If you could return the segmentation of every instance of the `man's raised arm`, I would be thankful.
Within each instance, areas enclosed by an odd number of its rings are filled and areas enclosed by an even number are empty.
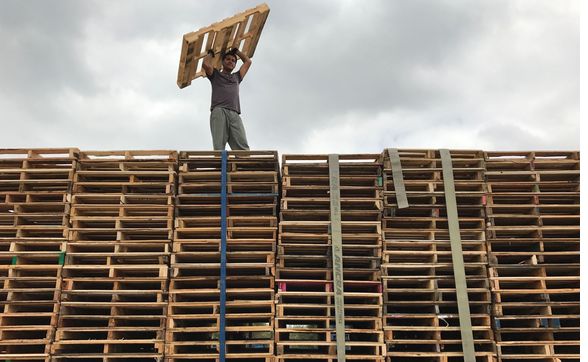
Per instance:
[[[212,63],[212,59],[214,56],[214,51],[211,49],[209,49],[206,56],[204,58],[202,66],[202,67],[209,78],[213,73],[213,69],[214,69],[211,63]]]
[[[234,54],[236,55],[242,60],[243,64],[240,68],[239,71],[241,79],[243,79],[248,71],[252,63],[251,59],[245,54],[241,52],[238,48],[234,48]]]

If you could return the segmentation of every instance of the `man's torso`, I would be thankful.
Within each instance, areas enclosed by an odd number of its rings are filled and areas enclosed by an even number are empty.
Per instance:
[[[208,77],[211,83],[212,88],[211,107],[211,112],[214,108],[219,107],[226,108],[234,111],[240,114],[239,89],[239,83],[241,82],[241,78],[239,72],[227,74],[214,69],[212,76]]]

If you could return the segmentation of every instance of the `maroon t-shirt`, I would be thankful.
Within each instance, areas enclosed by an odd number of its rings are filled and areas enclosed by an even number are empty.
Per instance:
[[[239,72],[228,74],[221,72],[214,68],[212,75],[208,77],[211,83],[212,88],[211,105],[211,112],[214,108],[219,107],[229,109],[234,111],[240,114],[239,85],[242,80]]]

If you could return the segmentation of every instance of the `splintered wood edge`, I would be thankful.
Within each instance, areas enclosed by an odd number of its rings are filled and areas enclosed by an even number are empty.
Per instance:
[[[203,35],[207,33],[211,33],[207,40],[207,48],[212,45],[212,35],[218,35],[219,31],[230,29],[230,32],[223,36],[227,39],[227,47],[229,42],[236,34],[236,26],[245,20],[250,16],[257,14],[258,15],[249,27],[248,32],[255,30],[256,33],[246,39],[247,45],[245,50],[248,56],[252,57],[256,48],[262,31],[269,14],[269,6],[264,3],[254,8],[246,10],[233,16],[199,29],[196,31],[184,34],[182,40],[182,46],[178,71],[177,84],[180,90],[190,85],[191,81],[201,76],[202,71],[196,73],[196,68],[197,64],[191,64],[190,69],[186,70],[187,64],[187,52],[190,44],[197,41],[196,48],[201,47],[203,40]],[[218,68],[221,59],[217,59],[214,66]],[[241,37],[245,29],[239,29]]]

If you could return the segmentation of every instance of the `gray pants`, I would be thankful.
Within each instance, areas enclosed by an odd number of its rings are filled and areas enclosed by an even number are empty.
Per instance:
[[[210,118],[210,125],[214,150],[224,150],[227,142],[228,142],[232,150],[249,150],[249,147],[243,123],[238,113],[234,111],[219,107],[217,107],[212,110]]]

